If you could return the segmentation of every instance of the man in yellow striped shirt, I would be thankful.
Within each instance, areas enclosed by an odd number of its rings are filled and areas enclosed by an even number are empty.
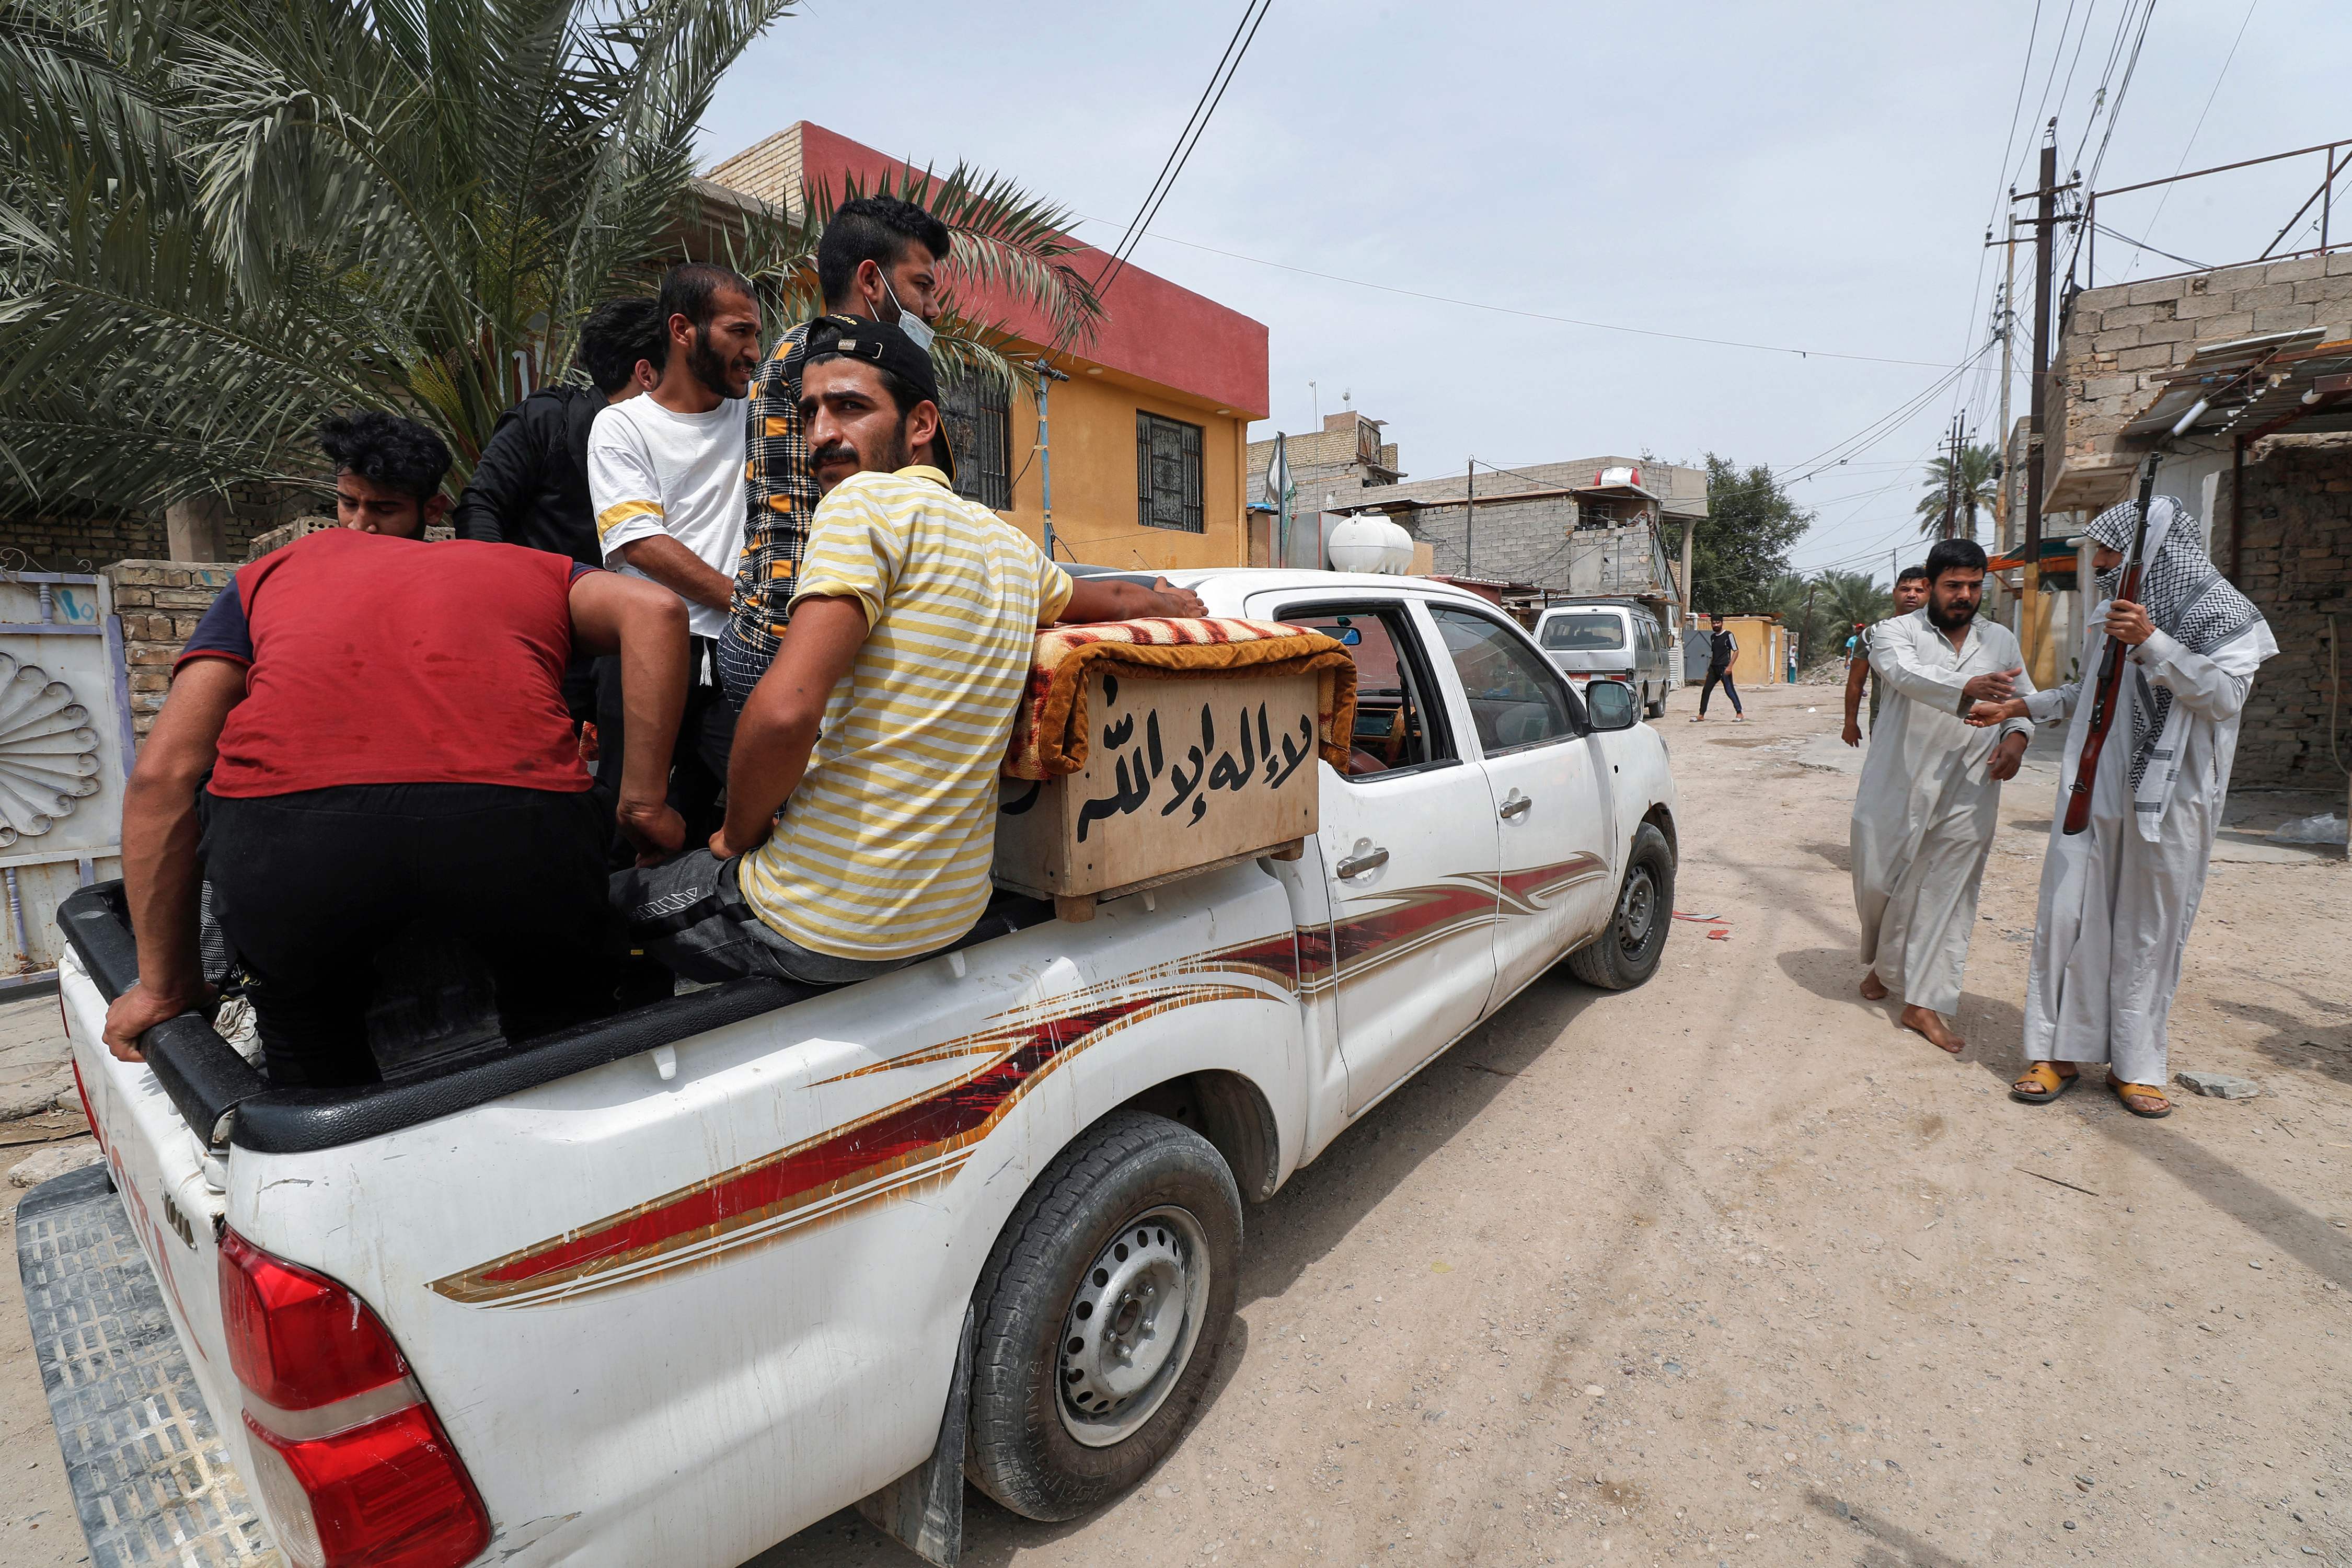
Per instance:
[[[813,984],[844,984],[886,972],[958,942],[979,921],[989,901],[999,771],[1040,625],[1203,613],[1196,596],[1168,585],[1070,577],[1008,521],[949,488],[952,467],[929,358],[893,325],[826,321],[810,334],[800,405],[821,489],[782,649],[748,700],[736,729],[726,822],[707,847],[664,866],[618,874],[613,897],[635,936],[690,980],[761,974]]]

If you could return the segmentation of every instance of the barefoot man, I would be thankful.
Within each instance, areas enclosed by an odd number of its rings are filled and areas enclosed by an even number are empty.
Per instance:
[[[2126,656],[2114,724],[2096,766],[2088,829],[2070,837],[2062,830],[2065,806],[2093,703],[2082,700],[2082,682],[1975,709],[1973,721],[2004,725],[2023,715],[2044,724],[2073,718],[2045,862],[2026,994],[2023,1043],[2029,1068],[2011,1091],[2021,1102],[2046,1103],[2074,1085],[2080,1065],[2105,1066],[2106,1087],[2137,1117],[2167,1116],[2167,1024],[2186,942],[2199,904],[2231,771],[2241,716],[2256,668],[2279,649],[2263,615],[2210,563],[2199,522],[2175,497],[2156,497],[2150,507],[2147,566],[2137,604],[2115,597],[2137,521],[2135,501],[2110,508],[2089,525],[2104,602],[2092,616],[2078,668],[2097,671],[2107,637],[2123,645]]]
[[[1870,632],[1872,672],[1889,692],[1872,736],[1851,822],[1852,868],[1866,973],[1860,992],[1874,1002],[1899,991],[1905,1003],[1899,1021],[1949,1053],[1965,1045],[1945,1020],[1957,1011],[1982,873],[1995,831],[2000,783],[2015,775],[2031,727],[2021,717],[1975,728],[1965,718],[1977,702],[2004,701],[2031,687],[2013,633],[1977,616],[1986,567],[1985,552],[1970,540],[1946,540],[1933,547],[1927,561],[1928,598],[1921,609],[1878,623]]]

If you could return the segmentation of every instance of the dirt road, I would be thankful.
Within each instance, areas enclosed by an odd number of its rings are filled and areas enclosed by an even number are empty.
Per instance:
[[[1681,910],[1719,921],[1679,924],[1658,978],[1621,996],[1548,977],[1423,1074],[1251,1215],[1241,1312],[1200,1426],[1144,1489],[1099,1515],[1058,1528],[1026,1524],[974,1498],[966,1561],[990,1568],[1135,1563],[1875,1564],[2352,1561],[2352,879],[2342,861],[2263,851],[2216,866],[2174,1021],[2174,1067],[2242,1072],[2265,1088],[2250,1102],[2186,1099],[2168,1121],[2138,1121],[2091,1089],[2038,1110],[2007,1100],[2050,781],[2042,772],[2010,787],[1969,972],[1965,1055],[1950,1060],[1858,998],[1845,845],[1853,778],[1836,767],[1834,689],[1780,688],[1749,697],[1750,723],[1687,725],[1687,690],[1663,721],[1685,795]],[[9,1280],[0,1308],[1,1567],[75,1561],[78,1551]],[[845,1512],[761,1556],[758,1567],[914,1563]]]

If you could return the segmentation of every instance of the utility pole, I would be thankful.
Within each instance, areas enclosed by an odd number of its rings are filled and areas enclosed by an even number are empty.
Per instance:
[[[1960,416],[1956,411],[1951,426],[1948,430],[1947,451],[1947,491],[1943,521],[1939,539],[1949,540],[1956,536],[1957,504],[1959,470],[1959,433]]]
[[[2009,496],[2011,486],[2008,465],[2011,429],[2011,410],[2014,264],[2015,241],[2013,228],[2004,244],[2005,271],[2001,299],[2000,334],[2002,352],[1998,428],[2000,487],[1996,498],[1996,533],[2000,547],[2005,550],[2011,544],[2009,533]]]
[[[1821,581],[1816,577],[1809,585],[1807,599],[1796,652],[1801,658],[1803,655],[1804,650],[1811,646],[1813,626],[1811,618],[1813,610],[1814,598]]]
[[[1467,458],[1466,472],[1465,561],[1464,575],[1467,577],[1475,575],[1473,570],[1475,538],[1475,456]]]
[[[1696,616],[1693,582],[1694,538],[1696,521],[1696,517],[1686,517],[1681,542],[1681,587],[1683,597],[1683,626],[1680,629],[1685,637],[1696,626]],[[1677,637],[1677,645],[1682,644],[1683,638]]]
[[[2056,219],[2056,116],[2051,117],[2040,157],[2035,225],[2035,314],[2030,399],[2022,579],[2024,647],[2030,671],[2038,687],[2054,684],[2055,662],[2047,635],[2047,615],[2041,604],[2040,584],[2045,459],[2046,403],[2053,311],[2052,296],[2053,237]]]
[[[1048,393],[1051,381],[1068,381],[1067,374],[1054,368],[1042,355],[1032,365],[1035,377],[1038,420],[1038,451],[1041,467],[1041,497],[1043,515],[1043,542],[1045,554],[1051,561],[1056,545],[1052,516],[1050,451],[1048,434]]]

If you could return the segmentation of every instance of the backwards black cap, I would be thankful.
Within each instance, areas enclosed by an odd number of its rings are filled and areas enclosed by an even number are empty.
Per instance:
[[[944,406],[931,358],[895,325],[830,313],[816,320],[804,341],[803,363],[832,353],[862,360],[901,379],[943,412],[941,425],[934,444],[942,470],[953,478],[954,462],[944,418]]]

